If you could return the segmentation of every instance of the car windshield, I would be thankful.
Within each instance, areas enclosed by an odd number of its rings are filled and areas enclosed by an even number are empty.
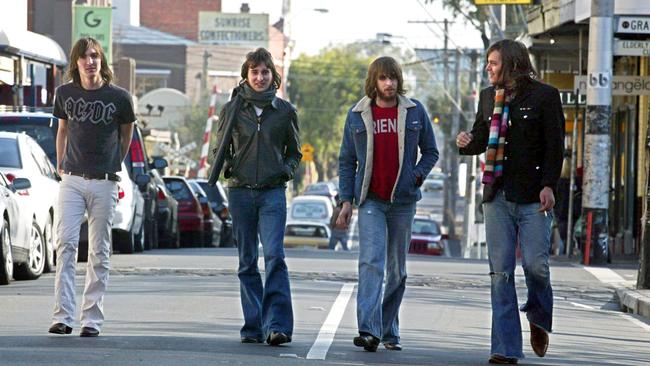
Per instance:
[[[0,166],[10,168],[22,168],[18,147],[17,140],[13,139],[5,138],[0,138]]]
[[[295,219],[320,219],[327,218],[327,209],[325,204],[318,202],[297,202],[292,205],[292,217]]]
[[[440,231],[438,225],[434,221],[428,220],[418,219],[414,219],[412,227],[412,234],[429,235],[440,235]]]
[[[0,130],[3,131],[21,133],[25,133],[34,139],[41,147],[47,155],[49,160],[56,166],[56,138],[54,129],[48,124],[38,124],[30,123],[30,119],[25,119],[18,120],[18,123],[8,123],[4,120],[0,121]],[[47,121],[52,120],[48,118]]]
[[[172,195],[176,200],[183,201],[191,200],[193,196],[188,186],[181,181],[175,180],[164,181],[166,186],[172,194]]]
[[[320,184],[314,184],[310,185],[306,188],[304,192],[307,193],[324,193],[329,194],[330,192],[330,188],[327,184],[323,183],[318,183]]]

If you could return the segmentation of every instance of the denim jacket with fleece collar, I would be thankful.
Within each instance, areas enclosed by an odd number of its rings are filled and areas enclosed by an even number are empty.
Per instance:
[[[399,162],[397,179],[393,188],[391,196],[391,203],[412,203],[422,198],[419,187],[416,183],[420,177],[422,182],[437,161],[439,156],[430,120],[423,106],[419,101],[399,96],[397,105],[398,111],[397,122]],[[364,202],[368,194],[372,175],[374,138],[373,131],[372,100],[366,96],[350,109],[347,115],[339,157],[339,194],[342,201],[348,201],[359,206]],[[418,147],[421,156],[418,162]]]

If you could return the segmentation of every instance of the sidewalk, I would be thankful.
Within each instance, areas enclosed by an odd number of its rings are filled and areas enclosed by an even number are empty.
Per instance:
[[[630,313],[637,314],[649,320],[650,320],[650,290],[638,290],[630,288],[616,288],[616,294],[620,304],[621,310]]]

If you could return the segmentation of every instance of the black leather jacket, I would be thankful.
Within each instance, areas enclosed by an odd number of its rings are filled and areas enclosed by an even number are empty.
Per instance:
[[[561,102],[558,90],[551,86],[534,81],[531,85],[514,98],[510,105],[510,120],[506,140],[503,174],[493,184],[484,186],[483,202],[490,202],[499,189],[503,189],[508,201],[519,203],[530,203],[539,202],[540,191],[546,186],[552,188],[555,194],[562,166],[565,123]],[[473,140],[467,147],[459,149],[460,155],[477,155],[486,151],[494,103],[495,87],[489,87],[481,91],[476,119],[472,130]]]
[[[220,114],[220,123],[217,135],[217,147],[224,138],[224,126],[230,113],[237,113],[232,131],[231,143],[226,153],[223,171],[229,187],[244,187],[258,189],[285,186],[286,181],[292,179],[302,157],[299,138],[298,120],[295,108],[289,103],[276,97],[269,106],[265,107],[261,115],[257,117],[254,107],[250,102],[243,101],[240,111],[234,111],[234,104],[232,100],[225,105]]]

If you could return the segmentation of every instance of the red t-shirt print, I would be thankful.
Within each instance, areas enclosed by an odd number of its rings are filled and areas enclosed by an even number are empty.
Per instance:
[[[369,190],[384,200],[390,200],[393,188],[396,181],[399,167],[397,120],[397,107],[383,108],[373,104],[372,108],[373,122],[374,129],[373,130],[374,149],[373,154],[373,167],[371,181]]]

